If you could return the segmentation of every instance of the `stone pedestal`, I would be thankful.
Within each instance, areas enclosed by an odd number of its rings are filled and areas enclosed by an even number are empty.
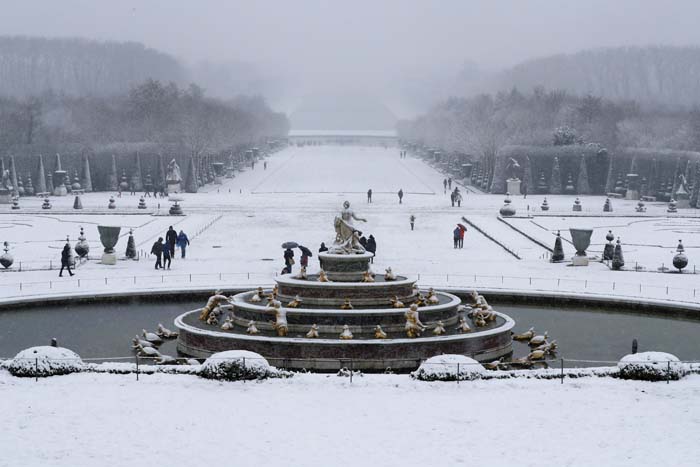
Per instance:
[[[588,266],[589,264],[589,260],[587,256],[580,256],[576,255],[572,257],[572,265],[575,266]]]
[[[370,269],[369,266],[370,259],[374,256],[371,252],[366,252],[362,254],[349,254],[345,255],[337,254],[324,253],[319,253],[320,266],[322,270],[325,271],[328,277],[331,281],[346,282],[358,282],[362,280],[364,273]]]
[[[69,193],[65,185],[66,177],[66,171],[60,170],[54,171],[53,180],[54,187],[53,196],[65,196]]]
[[[514,196],[522,195],[521,190],[521,180],[519,179],[508,179],[507,182],[507,192]]]
[[[116,254],[112,253],[103,253],[101,260],[101,264],[110,265],[116,265],[117,261],[117,257]]]
[[[167,181],[166,186],[166,194],[176,193],[180,193],[184,190],[182,190],[181,182]]]
[[[684,198],[676,199],[676,208],[679,209],[689,209],[690,207],[690,200],[686,197]]]
[[[2,189],[0,189],[0,204],[11,204],[12,202],[12,194],[10,190]]]

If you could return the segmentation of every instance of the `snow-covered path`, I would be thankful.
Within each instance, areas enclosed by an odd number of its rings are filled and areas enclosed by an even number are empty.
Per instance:
[[[466,193],[461,208],[452,207],[441,185],[445,176],[416,158],[399,159],[397,149],[338,146],[289,147],[269,157],[267,171],[261,162],[219,185],[206,186],[201,193],[184,195],[185,218],[162,215],[169,205],[166,199],[147,198],[148,210],[137,210],[138,196],[122,195],[113,211],[106,209],[110,193],[94,193],[83,196],[84,211],[72,211],[72,198],[52,198],[53,211],[41,211],[41,198],[23,198],[21,211],[0,211],[0,241],[9,240],[16,261],[12,271],[0,271],[0,289],[6,297],[39,293],[165,287],[176,288],[184,282],[215,287],[223,285],[270,283],[283,267],[281,242],[295,240],[316,251],[320,243],[332,240],[332,220],[346,198],[367,221],[363,231],[376,237],[379,251],[373,268],[378,272],[389,266],[398,273],[420,274],[423,285],[515,288],[527,290],[559,290],[700,302],[700,284],[695,274],[660,274],[653,272],[613,271],[598,262],[584,269],[546,262],[544,249],[495,218],[504,198],[500,196]],[[542,196],[512,199],[519,215],[535,212],[535,219],[509,219],[514,226],[551,245],[558,228],[568,237],[568,227],[594,226],[591,253],[600,251],[608,228],[621,236],[628,268],[638,263],[654,272],[661,263],[669,264],[678,238],[682,238],[688,249],[691,270],[700,256],[700,231],[694,209],[666,218],[664,203],[649,203],[647,217],[635,217],[633,201],[613,200],[615,213],[602,215],[603,197],[582,197],[583,213],[573,216],[571,196],[549,196],[550,212],[539,212]],[[26,271],[56,266],[66,234],[74,241],[83,225],[95,259],[102,252],[96,225],[101,223],[124,226],[116,251],[124,252],[129,227],[133,227],[138,248],[147,254],[153,241],[172,225],[193,237],[187,260],[174,259],[171,271],[156,272],[148,255],[137,262],[123,261],[111,267],[91,261],[80,266],[76,277],[58,279],[56,270]],[[462,250],[452,248],[452,231],[463,216],[484,228],[488,234],[521,255],[520,262],[488,238],[470,229]],[[365,202],[368,187],[374,191],[373,204]],[[400,205],[396,192],[400,186],[406,194]],[[410,231],[409,216],[416,215],[415,231]],[[565,242],[567,256],[574,250]]]

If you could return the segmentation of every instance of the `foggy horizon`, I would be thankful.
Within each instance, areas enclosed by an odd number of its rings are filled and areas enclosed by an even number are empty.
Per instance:
[[[700,33],[693,23],[700,9],[697,3],[684,0],[662,5],[658,2],[626,0],[612,3],[601,0],[587,2],[521,1],[488,2],[484,1],[455,2],[389,1],[378,4],[364,0],[351,4],[313,1],[236,3],[216,1],[193,4],[182,0],[145,2],[96,3],[85,0],[50,1],[32,0],[20,4],[6,2],[0,24],[3,35],[20,35],[34,37],[78,37],[107,41],[134,41],[174,56],[191,68],[207,74],[203,87],[213,94],[223,97],[227,85],[223,76],[221,86],[207,85],[217,79],[216,67],[238,62],[252,65],[255,84],[275,109],[292,114],[307,96],[356,94],[363,93],[389,108],[399,118],[411,117],[443,98],[465,64],[479,72],[494,73],[530,59],[606,47],[658,45],[700,45]],[[195,72],[193,82],[202,81]]]

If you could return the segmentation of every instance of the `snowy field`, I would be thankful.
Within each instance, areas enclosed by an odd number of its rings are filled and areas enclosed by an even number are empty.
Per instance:
[[[184,283],[195,285],[269,284],[283,267],[281,243],[292,239],[316,251],[320,243],[333,240],[332,220],[346,198],[358,214],[367,218],[363,231],[376,237],[379,248],[374,268],[380,272],[387,267],[404,274],[420,274],[421,284],[439,286],[509,288],[657,298],[699,302],[697,275],[657,274],[657,267],[670,264],[678,239],[682,237],[691,263],[687,270],[692,272],[700,251],[700,220],[693,209],[667,216],[665,203],[648,203],[646,215],[634,213],[635,201],[613,200],[614,213],[602,214],[603,196],[582,197],[583,212],[576,216],[572,212],[573,196],[549,196],[550,212],[539,211],[543,196],[512,199],[519,218],[509,220],[512,226],[552,247],[557,229],[568,240],[568,227],[595,227],[590,254],[599,256],[608,228],[621,237],[628,271],[610,271],[605,264],[593,263],[587,268],[574,268],[564,264],[549,264],[546,250],[496,218],[504,196],[466,193],[462,208],[452,207],[441,186],[444,176],[418,158],[400,159],[395,148],[329,146],[300,148],[290,147],[271,156],[265,171],[262,162],[220,185],[208,185],[200,193],[184,195],[185,217],[167,217],[168,199],[145,198],[149,209],[137,210],[138,196],[116,197],[117,209],[107,210],[110,193],[94,193],[83,196],[84,211],[72,210],[72,197],[52,198],[54,209],[42,212],[40,198],[22,198],[20,212],[0,205],[0,241],[9,241],[16,263],[10,271],[0,271],[0,289],[5,297],[77,291],[182,287]],[[158,236],[163,236],[169,225],[186,232],[192,241],[187,260],[174,259],[171,271],[154,272],[152,258],[145,256],[139,261],[120,261],[116,267],[97,263],[101,250],[96,224],[122,225],[123,229],[117,252],[124,253],[129,228],[133,228],[138,249],[147,255]],[[66,234],[74,243],[82,225],[91,246],[91,260],[79,266],[76,277],[58,279],[56,269]],[[470,227],[462,250],[452,248],[452,231],[463,216],[521,257],[520,261],[491,240]],[[374,193],[372,205],[366,203],[366,192],[370,187]],[[405,190],[404,204],[398,204],[397,189]],[[409,216],[416,215],[416,230],[410,231]],[[634,272],[635,263],[645,267],[648,272]],[[574,253],[572,245],[565,243],[567,257]]]
[[[14,378],[0,371],[0,411],[0,467],[58,466],[75,467],[140,465],[341,466],[532,466],[696,466],[700,451],[696,435],[700,427],[700,376],[690,376],[672,384],[623,381],[605,378],[570,380],[520,380],[428,383],[410,380],[409,376],[371,375],[350,379],[333,375],[299,375],[287,380],[270,380],[259,383],[221,383],[192,376],[142,375],[138,383],[133,376],[81,374],[39,380]]]
[[[15,378],[0,370],[0,466],[117,466],[150,463],[181,465],[348,465],[407,466],[446,465],[695,466],[700,452],[694,434],[700,431],[700,377],[695,375],[670,384],[621,381],[608,378],[588,378],[564,381],[498,380],[457,383],[423,383],[398,375],[368,375],[350,380],[332,375],[303,375],[258,383],[220,383],[182,375],[127,376],[82,374],[35,380]],[[379,251],[373,268],[379,272],[390,265],[396,273],[419,274],[421,285],[556,291],[697,302],[698,275],[627,271],[616,272],[597,262],[584,269],[546,261],[546,250],[496,218],[504,196],[467,194],[461,208],[452,207],[442,188],[443,175],[416,158],[399,159],[397,149],[330,147],[288,148],[270,157],[266,171],[261,163],[219,186],[208,186],[199,194],[184,195],[185,217],[167,217],[168,200],[147,198],[148,210],[137,210],[138,196],[122,195],[113,212],[106,209],[110,193],[94,193],[83,196],[84,211],[72,211],[72,198],[52,199],[54,210],[42,212],[40,198],[22,199],[19,213],[0,205],[0,241],[10,241],[16,265],[0,274],[2,298],[77,292],[269,284],[283,266],[281,243],[292,239],[316,251],[320,242],[333,240],[333,217],[346,199],[367,222],[363,233],[376,236]],[[518,215],[536,215],[508,220],[514,227],[551,246],[557,229],[591,226],[596,228],[590,254],[599,254],[608,228],[622,237],[628,267],[638,261],[652,270],[655,263],[670,262],[678,237],[684,240],[693,269],[700,241],[694,210],[666,218],[665,205],[650,203],[645,217],[634,214],[634,202],[614,200],[614,215],[602,215],[603,197],[583,197],[584,213],[573,217],[571,196],[548,197],[550,212],[538,212],[542,196],[513,199]],[[96,261],[101,252],[96,224],[122,225],[122,235],[116,249],[123,254],[129,229],[133,227],[138,249],[148,252],[153,241],[171,225],[188,233],[193,242],[184,261],[177,254],[170,271],[154,271],[151,257],[105,266]],[[82,225],[91,246],[91,260],[80,265],[74,278],[58,278],[56,267],[67,234],[74,244]],[[487,237],[469,228],[463,249],[452,249],[452,230],[463,216],[520,256],[519,260]],[[366,203],[366,190],[374,190],[373,204]],[[400,187],[406,194],[401,205],[395,193]],[[409,215],[416,215],[416,229],[410,231]],[[565,243],[567,256],[574,251]]]

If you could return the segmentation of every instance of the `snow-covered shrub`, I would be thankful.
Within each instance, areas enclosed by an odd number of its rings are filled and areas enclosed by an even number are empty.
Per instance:
[[[231,381],[262,379],[281,376],[279,370],[268,363],[266,359],[259,354],[253,352],[241,350],[233,350],[216,353],[210,356],[201,366],[198,373],[202,378]]]
[[[83,371],[84,365],[79,355],[68,349],[59,347],[45,346],[37,346],[19,352],[6,366],[7,369],[12,375],[20,377],[44,377],[66,374]]]
[[[487,370],[480,363],[473,359],[462,355],[446,354],[432,357],[423,362],[417,370],[411,373],[411,377],[423,381],[443,381],[470,380],[479,379]]]
[[[678,380],[684,376],[687,372],[685,365],[679,361],[677,357],[671,354],[660,352],[643,352],[635,354],[630,354],[623,357],[618,363],[620,378],[627,379],[653,381]]]

